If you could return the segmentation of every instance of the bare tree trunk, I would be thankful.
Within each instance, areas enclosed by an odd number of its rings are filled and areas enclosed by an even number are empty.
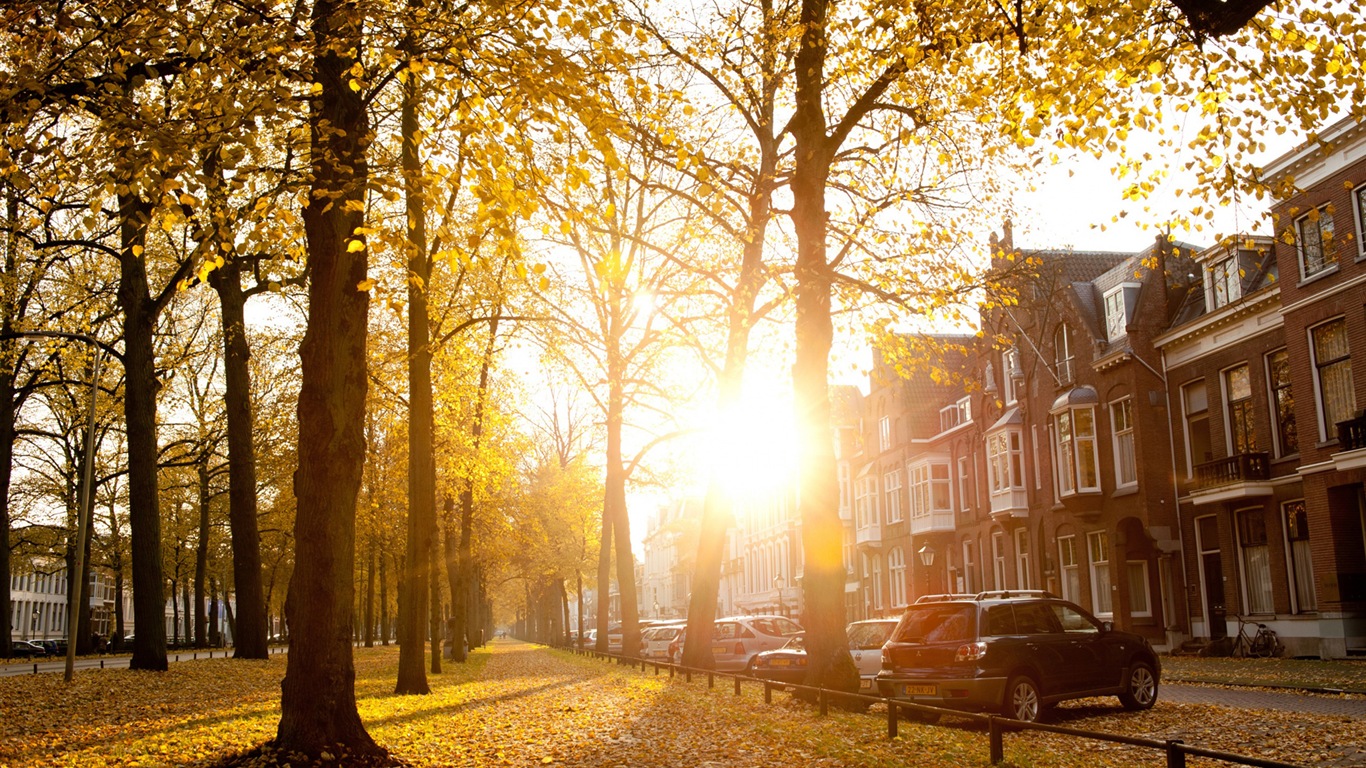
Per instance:
[[[388,582],[386,570],[386,559],[382,552],[379,558],[380,624],[381,644],[385,646],[389,645],[390,637],[390,627],[388,607]]]
[[[364,635],[364,647],[369,648],[373,647],[375,636],[374,611],[376,567],[375,543],[373,539],[369,542],[367,564],[367,580],[364,613],[365,630]]]
[[[441,587],[440,580],[437,574],[433,573],[430,583],[430,602],[428,632],[430,640],[431,652],[430,672],[434,674],[441,674],[442,628],[443,618],[442,614]],[[432,563],[436,563],[435,553],[433,551],[431,559]]]
[[[473,572],[472,538],[474,503],[474,476],[462,478],[460,497],[460,528],[456,567],[459,575],[452,580],[453,622],[454,637],[465,640],[456,649],[457,659],[464,662],[466,652],[464,646],[476,647],[472,635],[479,624],[470,617],[475,604],[471,599],[474,583]],[[489,324],[489,333],[481,364],[479,382],[470,428],[471,449],[477,454],[482,444],[483,424],[499,325],[498,314],[500,308],[495,310]]]
[[[194,589],[194,629],[193,642],[196,647],[208,647],[211,642],[210,618],[206,611],[207,571],[210,530],[209,507],[210,499],[208,455],[206,446],[201,446],[202,454],[197,458],[196,465],[198,480],[198,506],[199,520],[195,562]]]
[[[351,641],[356,509],[365,455],[365,400],[368,387],[366,351],[369,293],[356,288],[367,280],[367,254],[360,234],[368,174],[366,147],[371,138],[363,94],[352,88],[351,68],[358,64],[363,45],[363,15],[351,5],[334,0],[317,0],[312,6],[313,80],[319,92],[310,100],[311,150],[311,201],[327,201],[303,209],[310,273],[307,329],[300,349],[302,384],[298,400],[299,444],[294,488],[297,501],[295,528],[296,562],[285,603],[291,636],[287,670],[282,684],[281,715],[275,747],[319,761],[324,750],[354,762],[377,761],[388,755],[368,734],[357,712]]]
[[[596,626],[597,632],[594,650],[602,654],[607,651],[608,631],[610,620],[610,592],[612,552],[611,546],[614,527],[613,510],[605,495],[604,499],[598,571],[597,604]]]

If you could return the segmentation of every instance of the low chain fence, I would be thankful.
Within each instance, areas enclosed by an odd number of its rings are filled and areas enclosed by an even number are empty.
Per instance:
[[[899,721],[909,713],[936,717],[946,715],[984,724],[987,730],[990,762],[994,765],[1004,762],[1004,737],[1008,732],[1039,731],[1154,750],[1165,754],[1167,768],[1185,768],[1188,756],[1204,757],[1233,764],[1263,768],[1301,768],[1294,764],[1214,750],[1186,743],[1179,739],[1163,740],[1129,736],[1041,723],[1026,723],[1002,716],[951,709],[881,697],[780,682],[746,675],[685,666],[664,661],[635,658],[583,648],[567,647],[574,654],[634,667],[647,673],[652,665],[655,677],[667,673],[670,678],[680,676],[690,683],[695,675],[706,679],[708,688],[714,688],[718,679],[730,679],[736,696],[742,695],[742,684],[763,685],[764,702],[771,704],[773,691],[795,690],[816,702],[821,716],[827,716],[831,703],[887,704],[886,731],[888,739],[897,738]]]

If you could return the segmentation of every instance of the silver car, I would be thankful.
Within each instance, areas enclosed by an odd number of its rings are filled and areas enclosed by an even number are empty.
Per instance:
[[[641,633],[642,655],[645,659],[665,661],[672,663],[677,660],[670,657],[670,647],[674,640],[682,635],[686,628],[686,623],[660,625],[647,628]]]
[[[882,666],[882,647],[887,642],[898,623],[898,619],[874,619],[850,623],[846,628],[850,652],[858,669],[860,678],[860,693],[870,694],[876,691],[875,679]]]
[[[761,651],[770,650],[782,647],[795,635],[802,631],[802,627],[787,617],[773,615],[757,615],[728,617],[716,620],[713,631],[712,651],[717,671],[732,671],[745,670],[752,673],[755,656]]]

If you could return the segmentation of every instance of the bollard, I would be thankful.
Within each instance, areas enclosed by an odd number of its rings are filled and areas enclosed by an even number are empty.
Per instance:
[[[998,764],[1004,761],[1003,738],[1003,729],[1001,723],[1001,719],[996,716],[989,716],[989,760],[992,765]]]
[[[708,671],[707,676],[707,681],[709,690],[710,689],[714,688],[714,674],[712,671]]]
[[[741,679],[738,675],[734,677],[734,692],[735,696],[741,696]]]
[[[100,669],[104,669],[104,660],[102,657],[100,660]]]
[[[657,678],[658,677],[660,673],[660,667],[657,661],[654,665],[654,674]]]
[[[37,663],[36,662],[33,666],[33,674],[37,675],[39,672]]]
[[[685,670],[685,681],[690,684],[692,680],[691,670],[690,668]]]
[[[894,700],[888,699],[887,730],[887,739],[897,739],[898,731],[899,707]]]
[[[824,687],[819,690],[819,714],[822,718],[828,715],[828,698],[827,691]]]
[[[1181,748],[1183,741],[1179,739],[1175,739],[1166,741],[1167,768],[1186,768],[1186,754]]]
[[[764,699],[766,704],[772,704],[772,694],[771,696],[772,688],[771,683],[765,679],[764,684]]]

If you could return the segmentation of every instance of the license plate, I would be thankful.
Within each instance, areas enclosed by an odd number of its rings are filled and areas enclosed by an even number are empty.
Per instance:
[[[791,659],[773,659],[770,661],[770,665],[776,667],[785,667],[791,665]]]
[[[871,689],[873,681],[868,679],[860,679],[860,689],[862,690]]]
[[[723,655],[729,653],[729,646],[723,645],[715,645],[711,648],[714,655],[719,654]]]
[[[909,684],[904,686],[903,693],[907,696],[935,696],[937,693],[937,687],[934,685],[911,685]]]

